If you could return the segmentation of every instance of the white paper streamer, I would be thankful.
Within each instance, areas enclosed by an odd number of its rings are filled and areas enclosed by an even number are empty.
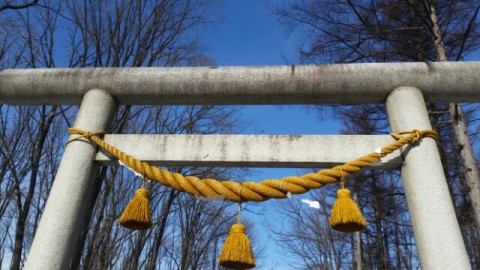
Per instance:
[[[293,196],[291,192],[287,192],[287,194],[286,196],[290,199],[296,199],[301,201],[301,202],[309,205],[309,207],[317,209],[320,209],[320,202],[318,201],[314,201],[306,199],[300,199]]]
[[[129,167],[125,165],[122,161],[118,160],[118,161],[120,165],[125,167],[132,172],[137,176],[141,178],[144,178],[142,177],[144,176],[139,173],[133,170]]]
[[[301,199],[301,203],[302,202],[309,205],[309,207],[317,209],[320,209],[320,203],[317,201],[313,201],[305,199]]]

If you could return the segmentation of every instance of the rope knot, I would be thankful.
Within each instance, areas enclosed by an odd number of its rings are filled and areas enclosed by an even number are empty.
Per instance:
[[[342,187],[342,188],[337,191],[337,196],[338,198],[349,197],[349,198],[351,197],[351,193],[350,190],[346,189]]]
[[[412,129],[414,130],[407,131],[403,131],[392,133],[389,134],[398,141],[402,140],[406,140],[410,143],[412,144],[416,143],[422,139],[424,137],[429,137],[434,139],[438,141],[438,133],[432,130],[424,130]],[[403,136],[403,134],[410,134],[407,136]]]
[[[141,197],[149,198],[149,191],[147,189],[143,188],[136,190],[135,195]]]
[[[75,135],[79,135],[80,136],[71,139],[66,142],[66,144],[70,144],[68,143],[78,140],[82,138],[86,138],[87,140],[92,141],[91,138],[91,137],[96,136],[103,135],[107,134],[107,132],[102,130],[96,131],[95,132],[87,131],[78,128],[72,127],[68,129],[69,134]]]
[[[92,137],[92,132],[88,131],[85,131],[83,135],[85,138],[90,139],[91,135]]]
[[[422,137],[422,136],[419,130],[415,129],[411,132],[414,136],[413,135],[412,139],[411,143],[415,143],[419,141]]]
[[[230,232],[231,233],[245,233],[245,227],[244,225],[240,223],[235,223],[237,224],[232,225]]]

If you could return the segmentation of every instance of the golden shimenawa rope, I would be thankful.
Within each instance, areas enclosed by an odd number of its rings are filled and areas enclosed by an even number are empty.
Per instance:
[[[380,153],[373,152],[341,165],[328,169],[321,170],[315,173],[306,174],[302,176],[291,176],[280,179],[269,179],[258,182],[249,182],[239,183],[232,181],[220,181],[213,179],[202,179],[192,176],[184,176],[178,173],[173,173],[148,164],[133,157],[102,140],[97,136],[106,134],[105,131],[90,132],[73,127],[68,129],[69,134],[81,135],[68,141],[67,143],[81,138],[85,138],[99,146],[121,161],[136,172],[162,184],[192,195],[208,197],[211,196],[223,196],[227,200],[235,202],[258,201],[263,201],[273,198],[286,198],[288,192],[295,194],[301,194],[313,189],[320,188],[327,184],[336,182],[374,163],[379,162],[381,158],[407,144],[411,144],[415,143],[424,137],[429,137],[438,140],[438,136],[436,132],[432,130],[415,130],[390,134],[398,140],[382,148]]]

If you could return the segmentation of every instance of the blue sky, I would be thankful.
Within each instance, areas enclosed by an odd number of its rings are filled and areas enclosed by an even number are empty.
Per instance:
[[[277,21],[275,16],[268,9],[267,5],[273,5],[276,1],[256,0],[245,0],[239,1],[225,0],[223,7],[219,13],[223,20],[204,34],[205,45],[209,48],[208,55],[215,59],[219,66],[274,65],[281,65],[286,63],[281,54],[288,56],[292,56],[296,41],[290,38],[290,34],[285,32]]]
[[[207,54],[215,60],[218,66],[254,66],[298,64],[295,60],[295,48],[298,41],[293,38],[292,34],[286,32],[279,23],[276,17],[269,9],[268,5],[273,5],[278,1],[272,0],[244,0],[240,1],[226,0],[219,13],[223,20],[207,31],[203,37],[205,45],[208,49]],[[339,122],[331,120],[330,116],[321,117],[314,111],[300,105],[285,105],[281,106],[261,105],[253,105],[251,106],[241,106],[240,115],[251,125],[243,132],[247,134],[338,134],[340,129]],[[293,172],[297,174],[298,170],[289,170],[270,169],[266,170],[258,170],[256,177],[281,177]]]
[[[248,0],[237,1],[225,0],[224,4],[220,11],[223,20],[204,34],[204,42],[208,49],[207,54],[215,60],[218,66],[253,66],[299,64],[295,59],[295,48],[298,42],[292,34],[286,32],[278,22],[276,17],[268,9],[267,4],[274,4],[276,1]],[[338,121],[333,121],[328,116],[321,119],[314,110],[309,110],[304,106],[272,106],[263,105],[259,106],[241,106],[240,115],[251,124],[243,133],[252,134],[338,134],[340,129]],[[247,207],[255,212],[264,213],[259,215],[244,213],[252,220],[256,221],[255,231],[260,235],[258,241],[263,241],[267,249],[265,255],[266,261],[262,263],[262,267],[256,269],[291,269],[284,259],[282,250],[275,248],[276,244],[269,237],[264,225],[274,221],[268,219],[268,213],[272,213],[279,204],[268,202],[261,205],[248,205]],[[279,178],[291,175],[296,175],[304,173],[304,169],[270,169],[261,168],[253,170],[250,180],[257,181],[267,178]],[[303,196],[308,199],[308,193]]]

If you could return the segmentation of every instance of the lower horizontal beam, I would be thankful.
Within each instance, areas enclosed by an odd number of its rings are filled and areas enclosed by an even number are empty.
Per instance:
[[[350,161],[374,151],[394,141],[392,137],[385,135],[106,135],[104,139],[108,143],[139,159],[158,166],[207,166],[266,167],[319,168],[330,167]],[[376,164],[372,168],[385,169],[397,169],[402,163],[401,153],[397,151],[382,159],[380,163]],[[115,166],[119,163],[101,151],[96,155],[96,161],[103,165]]]

